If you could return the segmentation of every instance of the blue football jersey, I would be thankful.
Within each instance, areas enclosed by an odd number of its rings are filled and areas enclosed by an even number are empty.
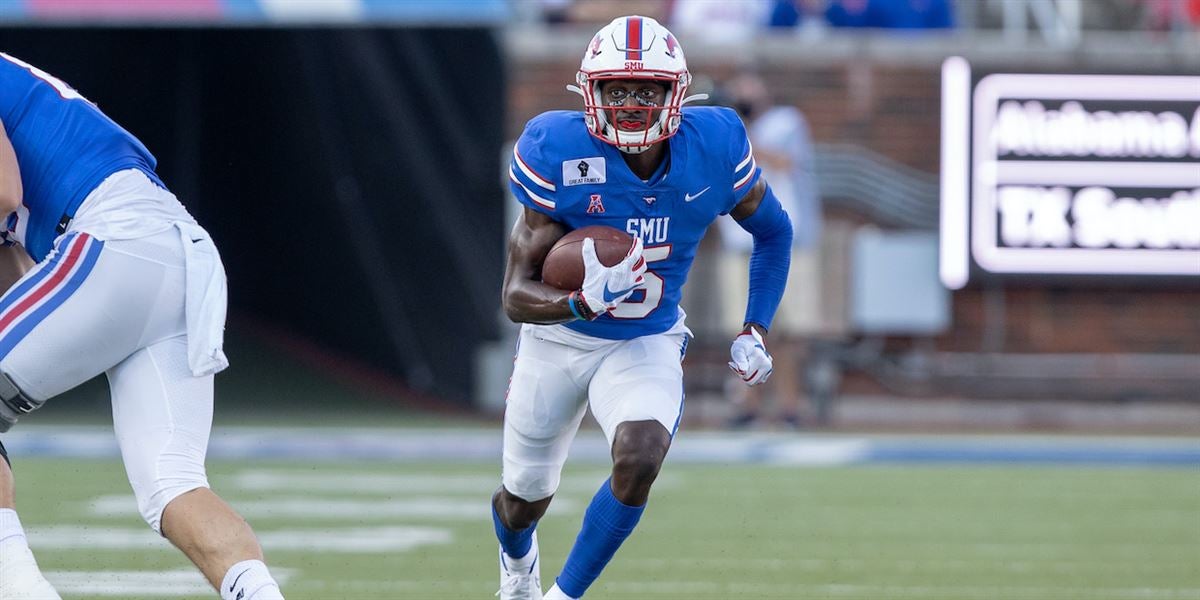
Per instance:
[[[16,58],[0,53],[0,118],[15,151],[23,185],[23,202],[17,212],[7,216],[6,239],[21,243],[34,260],[40,261],[48,254],[60,228],[75,212],[86,196],[111,174],[126,169],[140,169],[153,181],[162,185],[155,173],[156,160],[141,142],[106,116],[93,104],[60,80]]]
[[[615,309],[591,322],[577,321],[564,324],[577,332],[608,339],[626,339],[668,331],[680,317],[679,300],[698,246],[709,225],[720,215],[725,215],[744,197],[760,176],[744,127],[734,110],[722,107],[687,107],[678,132],[663,143],[669,144],[668,158],[649,181],[641,180],[626,164],[620,150],[588,133],[582,112],[556,111],[544,113],[530,120],[515,147],[509,175],[511,191],[524,206],[544,214],[572,229],[593,225],[607,225],[643,238],[648,269],[645,287]]]

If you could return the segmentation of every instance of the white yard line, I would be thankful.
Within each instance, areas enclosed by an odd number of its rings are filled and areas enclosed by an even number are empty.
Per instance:
[[[232,485],[239,489],[253,491],[304,491],[337,492],[345,494],[464,494],[490,496],[500,484],[500,470],[493,475],[451,474],[393,474],[376,471],[302,472],[285,469],[252,469],[238,472],[233,478]],[[608,471],[595,471],[589,473],[564,476],[559,488],[560,492],[592,494],[608,476]],[[655,488],[661,490],[663,486],[679,482],[664,474],[655,482]]]
[[[822,598],[884,598],[895,600],[951,597],[960,600],[985,600],[1081,597],[1091,600],[1193,600],[1200,595],[1200,588],[1061,586],[998,586],[976,585],[967,586],[841,584],[785,584],[742,582],[721,583],[697,581],[610,581],[597,585],[596,589],[608,593],[635,594],[639,597],[665,596],[670,597],[705,595],[724,598],[735,597]]]
[[[678,557],[666,559],[639,559],[636,567],[640,569],[660,569],[667,572],[674,570],[701,567],[705,569],[744,572],[868,572],[894,571],[910,573],[933,571],[937,572],[952,571],[1026,573],[1052,572],[1058,574],[1088,574],[1100,571],[1107,573],[1120,572],[1145,573],[1148,568],[1157,571],[1176,571],[1195,565],[1195,560],[1185,555],[1171,561],[1156,560],[1153,565],[1133,563],[1123,559],[1095,560],[1031,560],[1027,559],[977,558],[944,560],[930,559],[893,559],[878,557],[868,560],[859,558],[798,556],[783,558],[740,558]]]
[[[1197,587],[1140,587],[1064,586],[912,585],[889,585],[822,583],[783,583],[676,581],[616,581],[603,579],[593,587],[593,592],[632,598],[777,598],[781,599],[816,598],[882,599],[897,600],[936,598],[954,598],[958,600],[997,600],[1057,598],[1086,598],[1090,600],[1195,600],[1200,592]],[[462,581],[393,580],[389,581],[361,581],[315,582],[314,586],[304,586],[304,591],[328,591],[346,597],[350,593],[373,597],[385,594],[423,594],[419,598],[446,597],[453,593],[455,598],[486,597],[491,590],[490,584]]]
[[[284,518],[302,518],[322,520],[372,520],[406,518],[458,521],[492,520],[489,502],[490,493],[473,498],[424,496],[412,498],[361,500],[332,497],[328,498],[281,498],[273,500],[239,500],[236,496],[228,497],[230,504],[243,516],[249,519]],[[119,518],[135,514],[136,502],[132,496],[120,495],[107,495],[88,500],[86,510],[93,516]],[[551,514],[573,514],[578,512],[578,503],[566,498],[556,499],[550,508]]]
[[[48,571],[43,574],[61,593],[70,597],[78,595],[158,598],[202,595],[207,596],[215,593],[197,569],[165,571]],[[272,574],[282,586],[295,574],[295,570],[272,568]]]
[[[916,599],[934,597],[952,597],[963,600],[992,600],[1002,598],[1041,598],[1084,597],[1094,600],[1192,600],[1200,595],[1200,588],[1068,586],[967,586],[842,584],[837,583],[787,584],[743,582],[661,581],[603,581],[597,584],[595,591],[628,595],[677,598],[681,595],[701,597],[862,598]],[[45,576],[64,594],[81,595],[160,598],[211,594],[211,589],[196,570],[168,571],[48,571]],[[302,586],[304,591],[327,589],[340,593],[377,594],[393,592],[439,594],[456,593],[479,595],[488,591],[475,582],[395,581],[343,581]],[[285,586],[296,570],[273,568],[273,575]]]
[[[402,552],[426,546],[453,543],[453,533],[448,529],[418,526],[386,526],[365,528],[297,528],[257,531],[257,536],[265,550],[279,552],[298,550],[306,552],[359,553]],[[28,527],[26,535],[34,552],[49,550],[83,550],[164,551],[175,552],[170,543],[147,528],[111,528],[91,526]]]

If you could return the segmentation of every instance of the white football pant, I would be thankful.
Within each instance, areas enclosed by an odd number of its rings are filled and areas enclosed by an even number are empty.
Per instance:
[[[556,491],[570,445],[589,406],[611,447],[617,427],[624,422],[652,420],[660,423],[674,436],[682,414],[684,399],[681,363],[689,334],[682,324],[665,333],[624,340],[608,340],[579,334],[561,326],[526,325],[522,327],[506,403],[503,449],[503,485],[509,492],[530,503],[550,496]]]

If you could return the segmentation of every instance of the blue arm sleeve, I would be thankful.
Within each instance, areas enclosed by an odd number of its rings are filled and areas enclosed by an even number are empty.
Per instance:
[[[750,258],[749,293],[745,322],[758,324],[769,329],[784,292],[790,264],[793,231],[788,215],[768,185],[761,203],[753,214],[738,223],[741,227],[753,235],[754,243]]]

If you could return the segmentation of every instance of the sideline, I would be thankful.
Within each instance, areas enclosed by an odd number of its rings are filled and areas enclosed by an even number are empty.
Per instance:
[[[1200,439],[1177,437],[1066,437],[1019,435],[937,436],[700,432],[682,434],[669,453],[671,462],[699,464],[746,464],[812,466],[891,464],[993,464],[1200,467]],[[499,430],[420,428],[236,427],[218,427],[212,434],[208,455],[211,460],[256,460],[285,459],[328,462],[371,461],[427,463],[432,462],[497,462],[502,447]],[[120,457],[112,429],[100,426],[64,426],[32,425],[18,428],[4,435],[4,444],[15,457],[110,458]],[[605,464],[610,460],[608,444],[597,430],[582,431],[571,448],[572,461]]]

